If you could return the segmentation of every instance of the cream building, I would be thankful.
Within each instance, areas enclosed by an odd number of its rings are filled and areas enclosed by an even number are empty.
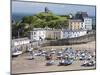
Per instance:
[[[77,30],[81,29],[82,21],[79,19],[70,19],[69,22],[69,30]]]

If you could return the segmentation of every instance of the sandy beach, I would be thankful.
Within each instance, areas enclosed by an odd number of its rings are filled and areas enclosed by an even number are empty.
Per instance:
[[[91,42],[84,44],[71,45],[58,46],[51,46],[43,47],[43,49],[49,49],[53,48],[56,49],[60,49],[68,47],[72,47],[74,49],[79,50],[84,49],[93,50],[94,52],[95,48],[95,44],[96,44],[94,40],[93,42]]]
[[[56,60],[55,59],[56,63],[55,64],[51,66],[47,66],[45,65],[46,63],[45,58],[40,56],[37,57],[33,60],[29,60],[28,57],[29,59],[28,53],[25,53],[17,57],[13,58],[12,59],[12,74],[27,73],[31,73],[42,72],[46,72],[50,71],[48,72],[53,71],[63,71],[67,70],[65,71],[74,70],[84,70],[91,69],[95,69],[95,66],[91,67],[85,67],[79,66],[84,62],[82,61],[78,61],[80,60],[74,61],[75,62],[71,65],[67,66],[58,66],[58,63],[60,63]],[[80,49],[84,50],[82,49],[90,50],[91,52],[95,52],[95,41],[92,42],[91,42],[84,44],[75,45],[61,46],[53,46],[43,47],[42,49],[48,50],[52,48],[59,49],[67,47],[71,47],[76,50],[82,50]]]

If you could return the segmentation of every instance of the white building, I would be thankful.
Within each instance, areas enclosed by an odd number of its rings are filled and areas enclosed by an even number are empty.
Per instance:
[[[62,29],[64,30],[59,29],[61,30],[57,29],[56,30],[54,29],[47,29],[39,28],[35,28],[34,30],[30,32],[30,40],[33,41],[45,40],[47,38],[60,39],[66,38],[70,38],[79,37],[87,34],[87,30],[70,30]]]
[[[26,45],[24,44],[29,44],[30,42],[31,41],[27,38],[19,38],[17,39],[13,39],[12,42],[12,47],[17,46]]]
[[[60,38],[61,30],[62,29],[58,29],[46,28],[36,28],[31,31],[30,32],[30,37],[31,41],[36,41],[48,39],[60,39],[61,37]]]
[[[81,29],[88,30],[92,30],[92,18],[86,17],[82,18],[84,19],[83,23],[81,25]]]
[[[79,37],[87,34],[87,31],[85,30],[62,30],[61,33],[61,39],[68,38],[70,38]]]
[[[38,28],[34,28],[36,29],[32,29],[34,30],[30,32],[30,37],[31,41],[35,41],[44,40],[46,36],[46,30],[44,29]]]

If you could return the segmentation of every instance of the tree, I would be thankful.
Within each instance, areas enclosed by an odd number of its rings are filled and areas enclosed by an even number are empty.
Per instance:
[[[68,26],[68,18],[65,16],[59,16],[54,14],[50,12],[46,13],[44,12],[40,12],[42,13],[39,13],[35,15],[31,16],[27,16],[23,17],[21,21],[17,22],[14,24],[12,24],[12,32],[13,30],[12,35],[16,37],[19,36],[20,34],[20,37],[24,37],[28,35],[28,32],[32,30],[34,28],[43,28],[47,27],[52,28],[58,28],[56,29],[63,28],[67,28]],[[19,32],[19,35],[18,34]]]
[[[20,36],[19,33],[20,27],[19,26],[21,22],[22,21],[17,21],[13,23],[12,24],[12,38],[16,38]]]

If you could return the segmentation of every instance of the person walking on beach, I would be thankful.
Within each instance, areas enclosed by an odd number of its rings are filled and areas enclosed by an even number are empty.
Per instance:
[[[29,47],[28,50],[32,60],[33,58],[34,60],[34,55],[33,48],[31,47]]]

